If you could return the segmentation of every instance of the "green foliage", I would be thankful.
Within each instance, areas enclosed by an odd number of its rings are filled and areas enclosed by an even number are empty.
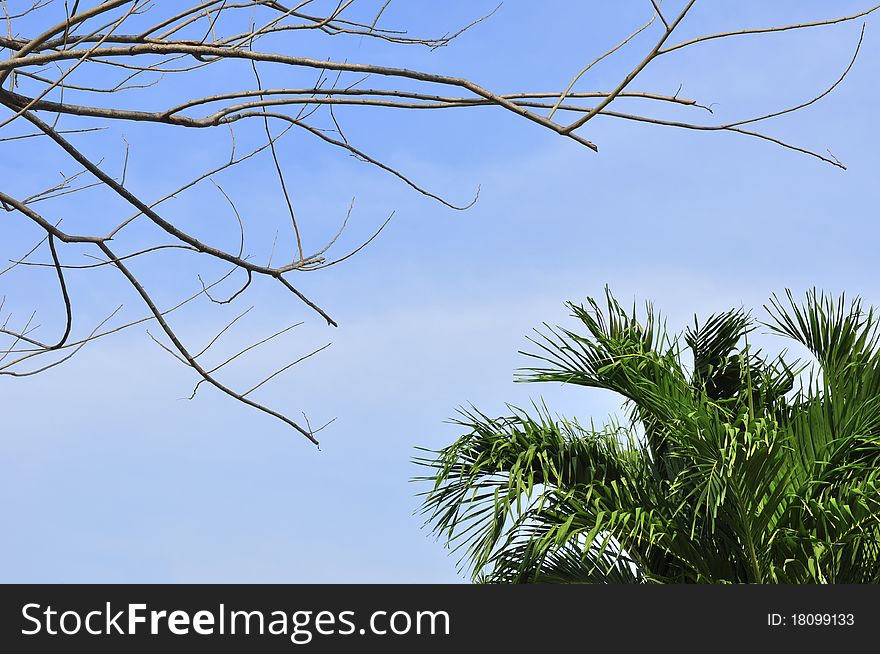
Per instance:
[[[752,350],[747,337],[759,323],[740,309],[717,315],[673,338],[649,304],[641,318],[636,310],[626,311],[607,290],[604,306],[590,298],[585,306],[568,304],[585,331],[548,328],[535,342],[534,366],[524,370],[522,381],[566,383],[615,391],[625,399],[626,423],[587,428],[574,420],[555,418],[541,405],[529,412],[512,407],[507,417],[492,418],[474,409],[462,410],[456,422],[466,432],[456,443],[438,451],[423,450],[416,462],[429,469],[423,507],[433,531],[461,555],[461,562],[477,581],[493,583],[566,582],[605,583],[880,583],[880,359],[877,318],[857,300],[835,299],[814,291],[799,305],[790,293],[770,300],[765,328],[805,346],[818,363],[814,367]]]

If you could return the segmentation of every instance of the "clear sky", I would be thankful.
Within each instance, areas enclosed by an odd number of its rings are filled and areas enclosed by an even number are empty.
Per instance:
[[[195,377],[155,345],[140,327],[93,345],[63,366],[29,379],[0,378],[0,523],[0,582],[456,582],[455,560],[421,528],[412,461],[415,446],[442,447],[459,435],[446,421],[460,404],[472,403],[491,415],[542,397],[558,413],[602,421],[618,400],[590,390],[512,384],[532,327],[567,321],[563,302],[600,294],[607,283],[623,301],[652,299],[676,332],[699,315],[741,305],[759,310],[772,292],[813,287],[856,295],[880,306],[880,284],[876,279],[880,84],[880,22],[880,15],[869,22],[859,59],[842,85],[817,105],[766,124],[766,132],[823,152],[828,148],[850,168],[845,172],[814,159],[737,135],[687,132],[600,119],[582,133],[600,146],[597,154],[494,108],[410,115],[379,110],[339,110],[348,138],[454,201],[467,201],[480,184],[480,201],[465,213],[451,211],[368,166],[300,139],[281,154],[312,247],[333,231],[353,196],[357,207],[339,252],[368,235],[393,210],[396,216],[378,240],[346,263],[294,280],[340,322],[334,331],[290,298],[258,285],[224,313],[206,302],[178,316],[176,326],[196,343],[205,343],[234,313],[255,305],[222,353],[294,321],[306,323],[229,371],[227,379],[245,386],[277,365],[332,340],[332,347],[260,388],[259,400],[317,424],[333,418],[318,451],[290,429],[207,388],[187,403]],[[436,52],[359,42],[297,40],[306,55],[386,63],[462,76],[501,92],[561,90],[577,70],[649,17],[650,2],[507,1],[492,18]],[[637,79],[632,88],[685,95],[714,105],[716,121],[735,120],[805,101],[831,84],[848,64],[858,39],[860,22],[822,29],[706,44],[666,59]],[[106,149],[108,167],[120,158],[119,134],[132,143],[129,183],[148,196],[171,187],[171,164],[196,166],[222,157],[226,144],[220,137],[131,124],[93,141],[92,155]],[[820,19],[864,9],[868,2],[699,2],[682,35]],[[442,34],[495,5],[494,2],[392,2],[382,24]],[[122,301],[131,317],[143,313],[136,299],[109,269],[99,277],[80,275],[70,283],[81,305],[80,329]],[[254,223],[284,215],[277,198],[258,190],[271,175],[271,159],[221,181]],[[159,257],[139,270],[164,301],[198,289],[195,272]],[[0,186],[15,196],[38,184],[40,146],[13,161],[10,144],[0,144]],[[172,205],[179,219],[236,233],[222,201],[197,194]],[[50,275],[0,276],[0,292],[23,317],[29,300],[54,293]],[[608,90],[645,52],[655,32],[595,69],[579,89]],[[80,204],[46,205],[78,209],[64,222],[118,220],[122,207],[83,195]],[[3,257],[13,256],[27,240],[8,214],[1,220]],[[147,104],[170,104],[155,90]]]

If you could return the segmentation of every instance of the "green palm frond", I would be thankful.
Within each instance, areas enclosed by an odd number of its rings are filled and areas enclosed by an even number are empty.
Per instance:
[[[507,417],[491,418],[475,409],[463,410],[456,422],[466,433],[446,449],[428,452],[416,461],[431,472],[418,479],[431,485],[423,494],[423,510],[433,531],[461,556],[461,564],[479,581],[490,583],[875,583],[880,581],[880,364],[878,322],[872,309],[812,291],[801,306],[786,292],[787,303],[774,296],[768,307],[770,331],[804,345],[816,357],[817,370],[781,354],[771,358],[749,346],[748,335],[759,325],[740,308],[713,316],[673,337],[649,304],[642,313],[624,310],[607,289],[603,304],[567,305],[586,332],[548,327],[533,340],[539,352],[527,355],[539,364],[523,371],[522,381],[560,382],[615,391],[627,406],[627,424],[585,428],[576,421],[552,417],[544,405],[527,412],[510,406]],[[692,355],[693,366],[686,365],[680,340]]]
[[[601,485],[609,483],[621,475],[616,439],[609,433],[590,432],[576,423],[552,418],[544,408],[536,409],[534,417],[514,407],[507,407],[513,412],[507,417],[491,418],[475,410],[462,410],[454,422],[468,430],[458,441],[429,457],[417,458],[416,462],[433,470],[433,474],[417,479],[432,484],[432,488],[425,492],[424,512],[437,535],[446,538],[454,550],[461,550],[471,569],[478,569],[486,565],[503,535],[507,524],[546,486],[563,487],[594,483]]]
[[[688,328],[685,333],[685,342],[692,352],[694,360],[694,383],[704,387],[707,395],[716,400],[734,397],[741,389],[743,376],[740,370],[742,363],[736,350],[745,335],[755,328],[750,317],[741,310],[734,310],[721,314],[713,315],[701,326],[695,317],[694,328]]]

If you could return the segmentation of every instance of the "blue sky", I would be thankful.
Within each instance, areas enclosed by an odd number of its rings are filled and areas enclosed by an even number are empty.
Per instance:
[[[759,309],[771,293],[814,286],[880,303],[873,267],[880,229],[875,214],[878,205],[880,22],[870,19],[860,57],[843,85],[815,107],[768,123],[765,131],[823,152],[827,147],[850,167],[846,172],[765,143],[733,135],[696,133],[597,119],[583,133],[600,146],[598,155],[497,109],[414,114],[340,110],[349,139],[454,201],[467,201],[480,184],[480,201],[468,212],[452,212],[382,173],[299,137],[281,155],[311,246],[332,232],[354,196],[355,212],[339,252],[367,237],[393,209],[396,216],[382,236],[349,262],[294,280],[341,323],[334,331],[289,298],[262,284],[228,310],[201,303],[180,313],[174,325],[197,344],[207,340],[237,311],[256,306],[217,356],[292,322],[306,323],[230,370],[228,379],[245,385],[283,362],[331,341],[333,346],[260,389],[259,399],[296,417],[304,410],[315,424],[337,418],[322,434],[321,452],[279,423],[206,388],[187,403],[195,378],[137,328],[95,344],[61,367],[29,379],[0,378],[4,410],[0,438],[0,582],[461,582],[450,555],[420,527],[411,460],[415,446],[442,447],[459,435],[445,420],[467,402],[493,413],[543,397],[556,412],[599,421],[618,407],[616,398],[588,391],[512,384],[532,327],[567,321],[563,302],[600,294],[607,283],[624,301],[652,299],[677,331],[698,314],[739,306]],[[466,76],[495,91],[560,90],[580,67],[649,17],[650,3],[509,2],[489,20],[437,52],[326,39],[297,41],[312,57],[333,56]],[[861,25],[852,23],[825,29],[709,44],[670,57],[638,78],[632,88],[686,95],[714,105],[719,120],[731,120],[804,101],[833,82],[851,58]],[[221,158],[227,144],[218,135],[127,125],[89,143],[90,153],[104,152],[110,168],[121,160],[120,133],[132,144],[128,183],[147,196],[168,188],[179,170]],[[700,3],[681,35],[818,19],[865,9],[865,2],[810,2]],[[489,2],[403,2],[390,5],[383,24],[442,34],[495,5]],[[267,244],[273,231],[259,221],[284,215],[277,197],[259,192],[272,163],[266,160],[220,181],[255,222],[255,250]],[[130,317],[144,311],[113,270],[71,280],[83,329],[121,301]],[[206,192],[168,204],[175,219],[235,237],[234,224],[220,197]],[[0,181],[7,192],[26,196],[51,153],[35,143],[13,162],[0,143]],[[138,270],[165,301],[199,288],[194,270],[159,256]],[[0,277],[0,292],[19,313],[55,293],[46,273]],[[642,56],[655,33],[598,67],[580,88],[607,90]],[[76,204],[47,204],[47,211],[75,208],[64,222],[118,220],[125,208],[103,196],[83,194]],[[13,256],[29,238],[5,216],[2,256]],[[157,90],[145,102],[170,104]],[[168,98],[187,90],[170,84]]]

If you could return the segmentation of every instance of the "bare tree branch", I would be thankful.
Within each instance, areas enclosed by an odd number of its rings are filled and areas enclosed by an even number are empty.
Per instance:
[[[156,341],[198,376],[191,398],[204,383],[283,422],[317,444],[307,418],[304,427],[280,411],[252,401],[250,394],[326,345],[283,366],[243,393],[217,378],[230,363],[292,329],[288,327],[241,349],[214,367],[201,364],[221,338],[230,339],[249,309],[223,321],[203,348],[189,348],[168,317],[182,306],[200,299],[219,313],[242,299],[264,280],[335,327],[336,321],[300,288],[304,275],[347,261],[381,235],[394,213],[367,229],[367,236],[343,247],[355,203],[351,203],[333,237],[296,204],[307,189],[287,167],[289,142],[299,134],[346,157],[350,156],[446,207],[464,211],[478,199],[458,204],[359,144],[358,136],[346,121],[351,111],[363,113],[393,137],[394,122],[381,122],[391,111],[445,111],[489,106],[597,152],[593,129],[595,117],[696,131],[732,133],[767,142],[843,168],[834,156],[762,132],[768,121],[811,107],[839,87],[855,66],[864,38],[864,25],[850,63],[835,82],[797,105],[708,125],[689,118],[711,114],[708,101],[633,85],[661,57],[715,41],[825,27],[862,20],[880,9],[880,4],[846,16],[757,28],[721,31],[673,42],[698,0],[650,0],[620,42],[579,64],[563,92],[520,89],[513,92],[490,89],[467,77],[345,59],[302,56],[297,35],[308,34],[338,42],[368,40],[384,47],[441,50],[491,17],[500,6],[438,36],[418,36],[392,24],[397,4],[387,0],[300,0],[289,7],[273,0],[205,0],[169,3],[128,0],[62,3],[40,0],[16,3],[0,0],[0,49],[8,51],[0,61],[0,143],[8,160],[33,165],[26,148],[52,149],[74,169],[58,177],[42,164],[26,171],[28,182],[0,180],[0,202],[7,228],[24,237],[4,256],[10,264],[0,271],[0,280],[15,289],[19,275],[53,274],[52,318],[44,329],[31,305],[23,309],[0,291],[0,311],[8,312],[0,325],[0,376],[30,376],[65,362],[87,344],[138,325],[159,324]],[[201,129],[212,135],[221,147],[229,139],[229,157],[176,176],[165,191],[145,194],[137,168],[141,155],[121,131],[139,122],[162,139]],[[146,316],[128,320],[109,304],[97,326],[84,328],[77,316],[77,279],[115,269],[146,310]],[[263,155],[271,159],[270,175],[258,174],[260,192],[283,208],[281,217],[224,190],[220,177],[258,165]],[[158,300],[146,273],[158,258],[172,256],[180,290],[187,287],[184,274],[198,281],[195,292],[179,301]],[[638,47],[637,65],[602,90],[589,80],[595,66]],[[206,207],[189,222],[175,213],[173,201],[189,193]],[[212,210],[211,184],[221,193],[235,220],[233,234],[227,234],[228,224],[212,220],[225,209]],[[109,134],[125,147],[104,157],[90,154],[93,143]],[[156,148],[167,155],[169,169],[178,170],[166,140]],[[272,243],[259,251],[261,230]],[[242,64],[249,66],[254,78],[242,73]],[[87,205],[73,201],[87,197],[95,201]],[[285,84],[274,83],[282,70]]]

